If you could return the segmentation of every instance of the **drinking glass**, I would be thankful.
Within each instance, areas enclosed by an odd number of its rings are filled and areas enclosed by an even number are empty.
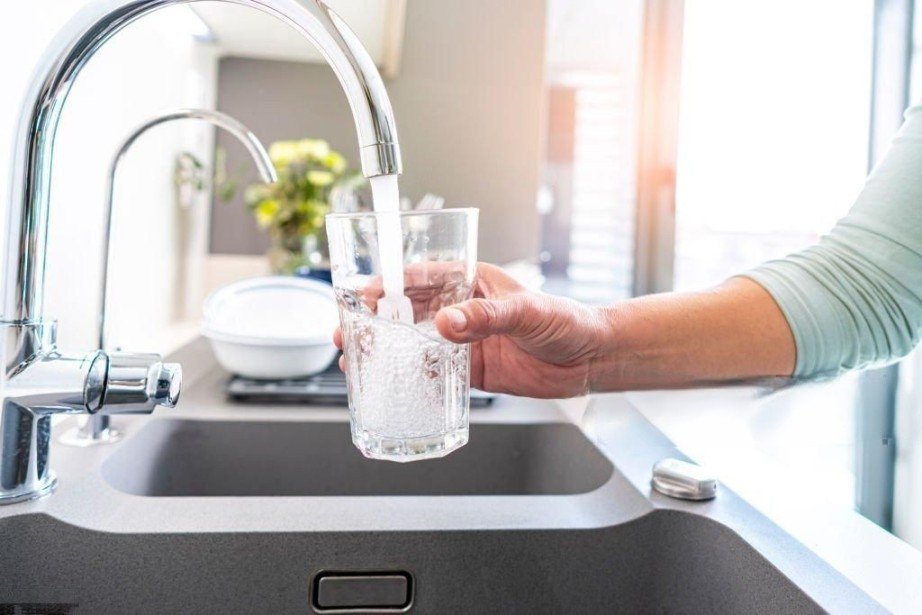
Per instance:
[[[333,282],[340,315],[353,444],[367,457],[403,462],[444,456],[466,444],[469,436],[470,346],[448,342],[437,333],[433,319],[440,308],[467,300],[472,296],[475,276],[478,209],[467,208],[422,211],[337,213],[327,215],[326,224],[330,248]],[[383,292],[382,256],[392,272],[394,258],[402,259],[404,293],[413,305],[413,323],[377,316],[377,303]],[[399,217],[400,241],[384,241],[384,246],[402,246],[402,254],[379,254],[381,234],[398,231],[393,217]]]

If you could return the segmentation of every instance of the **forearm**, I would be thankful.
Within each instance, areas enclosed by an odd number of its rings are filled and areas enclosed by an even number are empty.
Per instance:
[[[606,330],[590,369],[590,387],[593,392],[668,387],[768,376],[790,376],[794,368],[796,352],[793,335],[782,312],[767,291],[749,279],[735,278],[712,290],[692,293],[672,293],[643,297],[619,303],[602,309]]]

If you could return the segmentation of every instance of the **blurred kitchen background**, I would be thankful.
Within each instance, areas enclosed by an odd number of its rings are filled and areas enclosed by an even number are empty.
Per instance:
[[[591,302],[607,302],[652,292],[705,287],[754,265],[811,244],[846,212],[922,84],[914,0],[329,0],[378,62],[397,116],[404,162],[400,191],[414,204],[429,192],[445,197],[446,206],[480,207],[480,259],[514,266],[517,274],[549,291]],[[315,49],[281,23],[246,8],[200,2],[157,11],[126,28],[96,54],[75,83],[62,119],[54,161],[47,311],[59,319],[62,347],[94,347],[106,171],[117,146],[133,127],[152,115],[182,107],[216,108],[244,122],[264,143],[307,138],[324,140],[355,169],[359,165],[353,125],[341,88]],[[248,184],[259,180],[247,153],[235,140],[198,122],[164,124],[142,137],[123,163],[116,194],[110,338],[119,345],[169,352],[198,334],[201,303],[207,292],[227,282],[269,272],[270,237],[244,202]],[[683,426],[672,438],[703,461],[735,461],[739,491],[748,472],[781,470],[822,505],[857,511],[922,549],[922,370],[913,356],[898,366],[773,393],[744,414],[731,408],[708,408],[706,391],[694,413],[669,419]],[[34,0],[0,4],[0,169],[7,169],[20,98],[42,49],[81,3],[70,0]],[[178,161],[189,154],[204,165],[202,185],[184,193],[176,183]],[[764,484],[748,486],[750,499],[775,497]],[[0,173],[0,194],[7,195],[8,177]]]

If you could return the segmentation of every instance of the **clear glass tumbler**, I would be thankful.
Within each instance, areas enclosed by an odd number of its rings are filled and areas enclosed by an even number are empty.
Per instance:
[[[476,264],[478,209],[447,209],[386,213],[364,212],[327,215],[326,220],[334,285],[342,328],[353,444],[367,457],[403,462],[444,456],[468,442],[469,410],[470,346],[450,343],[438,334],[433,320],[439,309],[472,297]],[[378,241],[382,232],[396,232],[396,224],[382,224],[382,216],[399,216],[402,245],[404,292],[413,305],[413,324],[379,317],[376,309],[383,285]]]

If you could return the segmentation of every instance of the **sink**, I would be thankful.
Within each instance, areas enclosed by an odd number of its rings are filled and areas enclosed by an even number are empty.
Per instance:
[[[659,458],[680,455],[672,444],[619,396],[600,398],[592,421],[575,426],[553,402],[504,398],[472,417],[470,444],[444,458],[404,464],[367,460],[352,446],[344,409],[231,406],[222,400],[223,373],[217,372],[186,392],[185,414],[123,418],[124,440],[107,447],[57,447],[54,452],[60,487],[48,498],[0,509],[0,612],[69,613],[505,613],[884,613],[878,603],[728,489],[710,503],[679,502],[649,491],[650,469]],[[402,591],[407,600],[387,606],[368,602],[369,597],[399,598]],[[390,584],[364,593],[349,584],[382,582]],[[356,609],[329,608],[329,602],[343,598]]]
[[[45,516],[32,519],[24,515],[0,521],[0,531],[4,537],[4,556],[0,562],[0,595],[24,603],[76,604],[75,613],[234,613],[310,613],[312,580],[321,570],[409,574],[413,585],[411,613],[819,613],[825,610],[733,531],[702,516],[661,509],[632,522],[614,527],[572,531],[347,532],[322,533],[111,534],[74,527]],[[839,612],[874,613],[881,609],[855,589],[839,581]]]
[[[608,459],[573,424],[473,424],[469,444],[444,458],[400,464],[365,459],[351,443],[349,424],[342,422],[284,422],[173,420],[152,421],[133,437],[131,446],[119,449],[103,466],[103,477],[113,486],[127,493],[146,496],[448,496],[483,495],[570,495],[589,492],[603,486],[614,470]]]

